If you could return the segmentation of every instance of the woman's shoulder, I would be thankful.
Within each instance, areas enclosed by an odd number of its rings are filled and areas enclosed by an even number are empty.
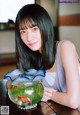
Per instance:
[[[66,44],[70,45],[74,45],[73,41],[69,40],[61,40],[57,43],[60,43],[66,45]]]
[[[73,49],[72,50],[74,49],[75,51],[76,48],[74,43],[70,40],[62,40],[58,43],[60,43],[60,49],[64,51],[65,50]]]
[[[62,60],[67,59],[70,57],[74,57],[77,53],[77,51],[75,45],[72,41],[68,40],[63,40],[59,41],[57,48],[57,55],[58,59],[60,59],[62,63]]]
[[[63,42],[62,41],[60,46],[60,57],[61,57],[61,63],[62,63],[62,65],[67,65],[65,63],[71,62],[70,61],[74,60],[75,56],[77,60],[77,50],[76,50],[75,44],[73,42],[69,40],[64,40]],[[63,64],[64,63],[64,64]]]

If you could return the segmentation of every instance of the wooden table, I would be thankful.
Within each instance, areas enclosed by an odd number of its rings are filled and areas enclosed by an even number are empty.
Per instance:
[[[60,104],[55,103],[52,101],[46,102],[42,102],[38,103],[37,107],[31,110],[25,110],[27,111],[19,109],[16,105],[15,107],[15,103],[14,105],[9,99],[7,94],[6,81],[4,80],[0,80],[0,112],[3,112],[6,110],[6,107],[9,107],[9,114],[6,115],[80,115],[80,112],[77,110],[71,109],[67,107],[59,105]],[[1,115],[1,113],[0,114]]]

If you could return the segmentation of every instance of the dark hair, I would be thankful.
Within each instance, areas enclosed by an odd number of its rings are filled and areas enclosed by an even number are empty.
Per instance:
[[[23,69],[26,70],[28,68],[32,68],[39,69],[41,68],[46,70],[47,69],[51,68],[53,66],[54,62],[55,55],[54,48],[55,47],[54,44],[54,30],[52,21],[49,15],[45,9],[39,5],[35,4],[29,4],[24,6],[23,6],[18,13],[16,19],[15,24],[16,46],[17,55],[18,67]],[[33,23],[39,27],[41,33],[42,45],[42,52],[40,55],[39,51],[33,51],[28,48],[23,42],[21,39],[20,34],[20,29],[19,31],[20,25],[22,28],[24,24],[24,27],[26,26],[25,23],[27,23],[27,20],[33,27]]]

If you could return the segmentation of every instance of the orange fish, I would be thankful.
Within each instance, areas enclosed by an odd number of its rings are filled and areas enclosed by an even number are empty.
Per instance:
[[[20,87],[18,85],[14,86],[16,85],[11,85],[10,88],[10,90],[14,90],[12,89],[17,88]]]
[[[18,96],[18,100],[20,100],[27,103],[28,102],[30,102],[28,98],[24,96]]]

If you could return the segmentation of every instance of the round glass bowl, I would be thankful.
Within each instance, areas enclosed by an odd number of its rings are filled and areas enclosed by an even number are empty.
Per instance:
[[[15,82],[11,82],[10,86],[8,88],[8,95],[11,101],[17,105],[20,109],[31,109],[36,107],[38,102],[40,101],[43,95],[43,94],[44,89],[43,86],[40,81],[35,81],[31,82],[17,82],[19,83]]]

